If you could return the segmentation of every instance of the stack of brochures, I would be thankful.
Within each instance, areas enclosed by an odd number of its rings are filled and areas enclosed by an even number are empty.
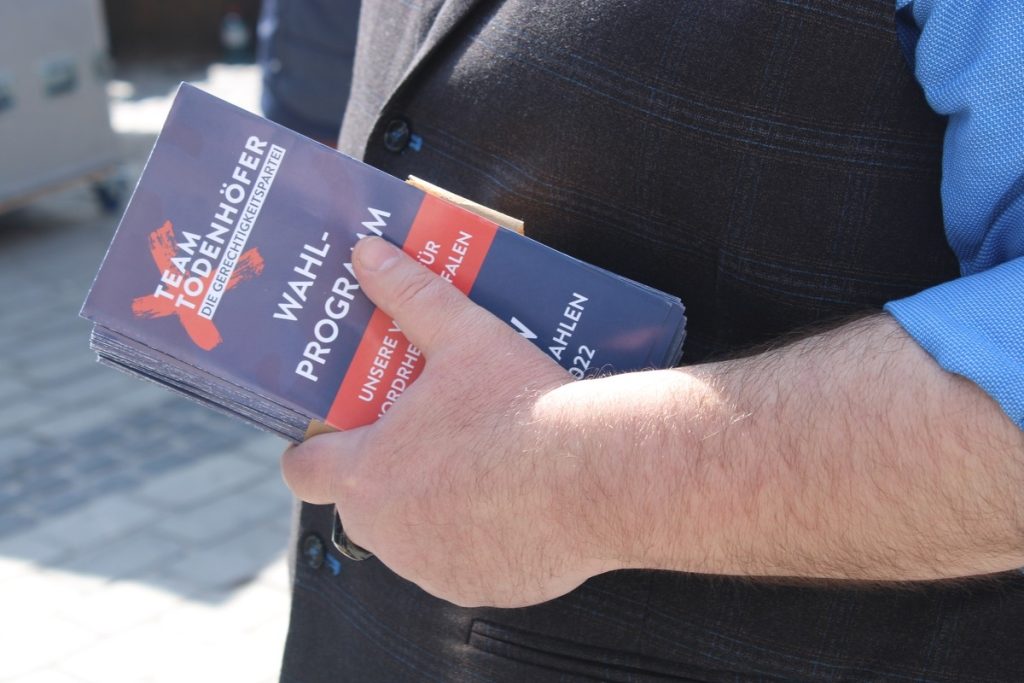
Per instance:
[[[375,308],[362,292],[351,267],[351,248],[363,237],[375,234],[399,246],[539,347],[576,377],[674,365],[680,357],[686,325],[680,300],[572,258],[487,219],[187,85],[182,86],[81,312],[94,323],[91,343],[101,361],[158,383],[296,442],[314,420],[341,430],[371,423],[386,412],[423,370],[425,359],[383,312]]]

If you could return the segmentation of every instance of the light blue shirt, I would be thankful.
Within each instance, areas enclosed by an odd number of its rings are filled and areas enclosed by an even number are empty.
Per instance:
[[[916,76],[933,110],[949,117],[943,156],[942,198],[946,236],[961,265],[961,277],[885,306],[901,325],[945,370],[969,378],[995,399],[1016,424],[1024,430],[1024,0],[895,0],[900,16],[917,24],[911,42]]]

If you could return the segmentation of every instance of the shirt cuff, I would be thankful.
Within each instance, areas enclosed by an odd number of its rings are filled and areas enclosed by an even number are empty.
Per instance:
[[[960,375],[974,382],[995,400],[1017,426],[1024,430],[1024,256],[979,273],[964,277],[930,288],[910,297],[887,304],[885,308],[915,341],[947,371]]]

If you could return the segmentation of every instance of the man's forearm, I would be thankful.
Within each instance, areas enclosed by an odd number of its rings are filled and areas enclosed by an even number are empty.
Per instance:
[[[308,502],[336,504],[350,540],[371,550],[391,569],[434,595],[461,605],[524,606],[562,595],[596,574],[619,567],[647,567],[709,573],[891,580],[931,579],[994,572],[1024,565],[1024,439],[1016,426],[975,386],[942,371],[885,315],[746,359],[575,382],[546,354],[384,240],[367,237],[354,249],[353,262],[364,292],[395,321],[427,358],[424,372],[382,419],[364,428],[315,437],[284,455],[284,475],[295,493]]]
[[[567,385],[542,398],[538,411],[558,413],[562,436],[559,451],[580,459],[588,509],[576,511],[581,517],[602,510],[588,526],[600,536],[618,539],[611,551],[621,565],[728,574],[890,580],[934,579],[994,572],[1024,566],[1024,437],[995,403],[971,383],[942,371],[888,316],[880,315],[776,350],[743,359],[674,370],[635,374]]]

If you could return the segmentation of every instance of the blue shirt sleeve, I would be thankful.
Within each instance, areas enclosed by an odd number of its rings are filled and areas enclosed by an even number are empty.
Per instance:
[[[991,395],[1018,426],[1024,429],[1024,0],[895,0],[898,14],[911,15],[917,30],[912,39],[916,75],[933,110],[949,117],[943,153],[942,201],[947,238],[961,265],[962,277],[885,306],[909,334],[946,370],[970,379]]]

